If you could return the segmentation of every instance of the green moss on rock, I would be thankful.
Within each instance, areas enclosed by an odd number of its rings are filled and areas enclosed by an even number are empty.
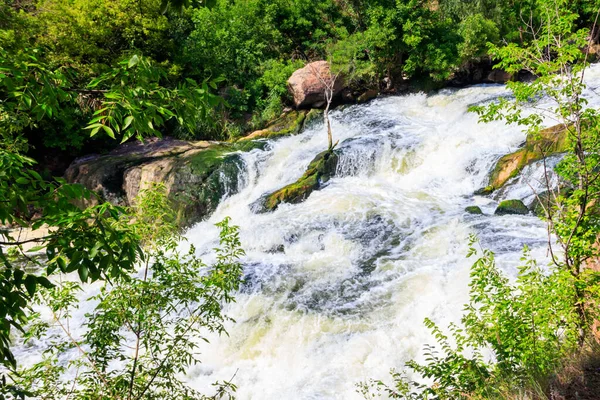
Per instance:
[[[568,131],[564,125],[558,125],[542,130],[536,135],[530,135],[528,136],[524,147],[515,152],[502,157],[491,172],[487,194],[502,187],[508,180],[518,175],[521,170],[526,166],[547,156],[554,154],[566,152],[569,148]]]
[[[492,193],[494,190],[493,186],[490,185],[483,188],[479,189],[474,192],[474,195],[477,195],[484,196]]]
[[[465,208],[465,212],[475,215],[482,215],[483,213],[480,207],[478,206],[469,206]]]
[[[265,143],[257,142],[242,142],[240,143],[220,143],[202,151],[189,153],[180,158],[171,172],[171,198],[177,211],[181,225],[188,226],[200,220],[214,211],[224,196],[235,192],[238,186],[239,175],[243,168],[243,162],[239,152],[244,152],[263,147]]]
[[[323,122],[323,117],[324,111],[320,109],[312,109],[310,110],[309,110],[303,123],[303,129],[306,129],[317,123],[322,122]]]
[[[501,202],[496,209],[495,212],[496,215],[507,215],[512,214],[521,215],[525,215],[529,213],[529,210],[521,200],[516,200],[506,200]]]
[[[300,179],[293,183],[265,196],[262,200],[260,211],[266,212],[275,210],[280,203],[299,203],[305,200],[313,191],[321,188],[323,183],[327,182],[335,173],[338,161],[338,154],[334,151],[325,151],[316,156],[309,165],[306,171]]]
[[[252,132],[250,135],[240,138],[239,142],[265,138],[271,138],[292,135],[298,134],[302,129],[304,125],[303,124],[307,115],[308,111],[304,110],[294,110],[284,114],[267,126],[266,128]]]

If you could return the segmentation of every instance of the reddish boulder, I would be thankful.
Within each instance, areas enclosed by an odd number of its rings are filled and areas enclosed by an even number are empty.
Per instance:
[[[306,108],[310,107],[317,108],[325,105],[325,91],[328,86],[333,85],[333,96],[338,95],[344,87],[342,78],[332,75],[328,61],[317,61],[308,64],[304,67],[295,71],[288,80],[288,89],[294,98],[294,102],[297,108]]]

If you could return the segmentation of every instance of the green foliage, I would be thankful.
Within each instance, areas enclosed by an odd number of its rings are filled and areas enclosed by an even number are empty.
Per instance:
[[[15,389],[25,388],[34,395],[41,394],[50,399],[68,397],[76,399],[101,398],[154,399],[209,399],[188,386],[179,378],[190,366],[199,362],[196,350],[200,339],[206,341],[206,333],[225,333],[224,322],[229,320],[222,312],[223,305],[232,301],[241,281],[242,267],[238,259],[242,255],[237,228],[230,226],[228,218],[216,225],[220,228],[220,245],[216,250],[216,262],[208,267],[197,258],[193,245],[188,252],[181,252],[177,247],[181,237],[175,233],[175,213],[171,210],[164,185],[157,185],[149,189],[141,191],[135,206],[133,229],[140,237],[146,249],[139,270],[121,278],[105,282],[98,294],[84,301],[77,293],[81,288],[72,282],[59,285],[38,297],[39,301],[51,309],[54,321],[61,328],[59,332],[44,329],[44,322],[38,320],[37,336],[42,334],[52,342],[44,360],[14,376]],[[81,337],[75,337],[69,328],[70,313],[81,305],[83,301],[96,305],[93,312],[86,315],[85,331]],[[217,392],[211,399],[231,398],[236,386],[230,382],[216,383]],[[80,356],[63,364],[55,355],[70,348],[78,350]],[[74,372],[75,382],[61,379]]]
[[[73,203],[92,199],[94,195],[79,185],[67,184],[64,180],[46,181],[32,169],[33,160],[1,150],[0,155],[0,223],[3,227],[0,231],[0,297],[2,320],[0,339],[1,365],[15,367],[16,362],[10,350],[12,329],[22,330],[30,310],[29,301],[41,287],[52,287],[48,278],[57,272],[64,273],[78,272],[81,281],[115,278],[134,267],[141,253],[136,236],[123,218],[124,210],[107,203],[81,209]]]
[[[68,0],[41,0],[24,5],[19,2],[6,2],[0,10],[5,19],[0,27],[11,39],[10,60],[23,48],[41,49],[39,61],[50,71],[64,75],[70,83],[69,95],[84,107],[62,107],[62,112],[47,120],[48,124],[32,126],[23,133],[37,139],[32,143],[69,150],[85,148],[87,141],[79,129],[96,102],[104,98],[85,85],[101,80],[109,86],[101,89],[117,89],[115,78],[129,74],[127,86],[134,75],[140,77],[139,86],[119,88],[117,97],[109,100],[120,103],[119,113],[124,113],[121,127],[132,113],[122,109],[136,98],[131,89],[143,91],[140,101],[159,102],[158,106],[146,110],[138,104],[131,104],[136,113],[150,112],[153,116],[140,122],[136,130],[140,136],[156,133],[157,120],[177,118],[160,112],[161,99],[169,99],[180,106],[188,95],[194,105],[205,104],[197,118],[184,118],[181,130],[167,123],[168,133],[184,138],[224,138],[260,127],[278,115],[289,101],[284,84],[294,68],[309,60],[328,59],[346,76],[347,83],[358,88],[385,86],[389,88],[405,79],[445,81],[459,69],[488,56],[487,42],[497,44],[501,36],[509,42],[528,43],[531,39],[521,27],[523,15],[530,15],[532,25],[541,22],[543,11],[532,1],[504,3],[487,1],[442,0],[438,3],[422,0],[335,1],[291,0],[218,0],[214,1],[174,0]],[[564,6],[580,14],[574,23],[588,28],[595,16],[592,1],[582,0]],[[195,82],[216,83],[229,105],[208,103],[198,92],[204,86]],[[119,62],[133,54],[144,54],[136,68],[127,68]],[[159,79],[149,78],[144,60],[154,60],[152,68],[162,71]],[[119,136],[110,120],[99,128],[107,133]],[[154,88],[155,83],[169,90],[168,94]],[[122,138],[128,138],[133,132],[123,132]],[[19,129],[19,123],[9,126]]]
[[[175,51],[174,44],[169,35],[170,24],[169,18],[161,12],[161,0],[71,0],[67,1],[55,0],[39,0],[28,15],[28,21],[31,26],[35,46],[47,49],[46,54],[49,63],[56,66],[68,66],[77,72],[76,83],[80,85],[99,75],[121,60],[125,52],[133,50],[158,60],[163,60]]]
[[[497,43],[499,39],[499,30],[497,25],[492,21],[486,18],[481,14],[473,14],[461,21],[458,32],[462,40],[458,47],[459,56],[462,63],[466,63],[477,59],[487,54],[486,48],[488,43]]]
[[[586,87],[583,79],[588,63],[588,54],[583,51],[589,43],[589,30],[577,28],[578,15],[569,10],[569,2],[562,0],[538,0],[537,5],[542,22],[540,30],[534,40],[524,45],[510,44],[501,47],[491,46],[490,53],[499,60],[498,66],[510,73],[526,70],[538,77],[534,82],[509,82],[508,86],[515,99],[504,99],[486,106],[473,107],[474,111],[478,112],[482,121],[503,120],[523,126],[529,137],[538,138],[545,120],[551,119],[562,124],[567,132],[567,154],[556,169],[565,187],[573,187],[573,193],[567,197],[561,194],[561,188],[548,187],[559,201],[547,206],[545,214],[552,230],[558,237],[564,258],[560,261],[553,251],[554,262],[569,270],[576,276],[581,273],[585,261],[598,254],[597,239],[600,232],[600,219],[591,205],[596,202],[599,190],[600,158],[599,114],[597,110],[589,106],[584,94]],[[551,99],[553,105],[546,108],[536,107],[542,99]],[[532,106],[540,110],[535,113],[527,112]]]
[[[140,141],[146,136],[161,136],[159,129],[172,119],[183,129],[194,131],[199,123],[208,120],[210,108],[221,104],[221,98],[210,93],[210,88],[215,89],[219,79],[211,80],[200,85],[190,78],[172,88],[161,85],[166,76],[164,69],[154,66],[149,60],[134,54],[131,58],[120,62],[118,67],[94,80],[87,86],[91,90],[101,90],[102,98],[94,115],[86,129],[90,129],[90,135],[93,136],[101,130],[113,139],[117,137],[124,142],[135,136]]]
[[[338,72],[343,76],[346,83],[351,84],[359,84],[363,83],[369,86],[375,85],[382,76],[382,71],[378,70],[377,65],[371,55],[371,49],[377,47],[378,43],[378,39],[383,39],[382,35],[373,30],[363,32],[356,32],[338,41],[331,46],[331,50],[330,61],[332,65],[333,71]]]
[[[27,150],[26,140],[22,136],[23,130],[27,128],[37,128],[43,119],[62,119],[62,110],[66,104],[73,101],[73,96],[68,90],[68,79],[61,71],[53,70],[47,65],[40,61],[38,51],[27,48],[21,49],[17,52],[10,52],[2,45],[10,39],[5,35],[0,37],[0,94],[4,100],[0,103],[0,144],[6,149],[14,151]]]
[[[264,70],[261,77],[257,81],[255,86],[263,93],[267,93],[267,97],[257,101],[258,110],[262,110],[259,115],[256,115],[253,121],[254,127],[261,127],[266,123],[272,121],[281,115],[284,107],[283,99],[288,99],[287,81],[294,71],[303,67],[303,63],[299,60],[287,62],[276,60],[269,60],[263,64]]]
[[[430,319],[424,322],[436,339],[437,345],[425,347],[426,364],[421,364],[411,361],[407,363],[407,369],[432,383],[425,384],[409,380],[406,373],[393,372],[392,376],[394,384],[390,386],[380,381],[372,381],[359,386],[360,391],[367,397],[375,397],[376,393],[386,393],[390,398],[410,399],[501,399],[512,393],[525,392],[530,383],[542,381],[559,367],[565,358],[577,350],[579,345],[579,314],[576,306],[577,292],[574,284],[575,278],[564,269],[554,268],[549,271],[538,267],[525,249],[516,281],[509,279],[497,267],[493,253],[485,249],[471,268],[470,301],[465,307],[461,326],[450,324],[450,336],[445,335]],[[478,254],[472,237],[469,257]],[[592,280],[587,280],[589,287],[593,286]]]

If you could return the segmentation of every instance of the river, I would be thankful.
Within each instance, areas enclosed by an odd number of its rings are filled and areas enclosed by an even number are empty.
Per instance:
[[[469,267],[474,260],[466,258],[469,234],[477,234],[482,246],[496,251],[499,267],[514,277],[525,244],[540,263],[546,263],[548,238],[545,223],[534,216],[493,216],[498,200],[516,198],[532,202],[532,189],[542,189],[540,165],[529,167],[521,178],[514,179],[506,190],[490,198],[472,195],[474,191],[486,185],[488,172],[500,157],[519,148],[526,136],[518,126],[508,126],[500,122],[480,124],[476,115],[467,111],[470,105],[483,103],[509,94],[503,85],[481,85],[463,89],[380,98],[365,105],[350,106],[332,113],[333,140],[338,140],[341,157],[335,178],[301,204],[283,204],[273,213],[255,214],[252,205],[259,197],[297,180],[315,155],[326,148],[327,139],[324,124],[316,124],[299,135],[268,142],[266,149],[245,153],[238,192],[225,199],[210,218],[189,230],[185,236],[209,262],[218,233],[213,224],[228,216],[239,226],[244,250],[245,284],[235,303],[225,309],[236,322],[228,324],[228,336],[210,337],[212,343],[200,346],[203,363],[191,369],[186,378],[192,386],[205,391],[213,381],[234,379],[240,399],[359,399],[355,384],[370,378],[389,379],[389,368],[401,368],[408,359],[422,360],[422,345],[435,342],[422,323],[427,316],[443,327],[460,319],[463,304],[468,300]],[[463,210],[470,205],[479,205],[485,215],[470,215]],[[589,74],[595,80],[600,74],[595,66]]]

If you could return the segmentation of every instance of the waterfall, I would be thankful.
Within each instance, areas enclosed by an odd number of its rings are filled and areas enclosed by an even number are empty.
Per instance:
[[[380,98],[365,105],[351,106],[331,112],[334,141],[338,140],[339,160],[334,178],[300,204],[281,204],[274,212],[257,214],[252,206],[262,196],[297,180],[315,156],[327,148],[327,134],[323,124],[314,124],[301,134],[269,141],[263,148],[235,154],[231,164],[239,173],[236,179],[221,179],[227,194],[211,217],[188,230],[183,247],[192,245],[207,264],[215,260],[213,250],[218,244],[218,232],[214,224],[228,215],[239,228],[244,251],[244,283],[233,304],[226,306],[225,313],[236,321],[227,323],[228,335],[208,335],[209,343],[198,343],[202,363],[189,369],[185,377],[190,386],[209,394],[213,382],[234,379],[240,400],[301,399],[358,399],[354,384],[371,378],[386,379],[391,368],[401,368],[408,359],[423,360],[422,345],[436,342],[422,323],[427,316],[443,328],[460,320],[463,305],[468,299],[469,268],[474,260],[466,259],[468,236],[476,233],[483,246],[496,252],[497,265],[514,278],[525,244],[540,264],[548,263],[546,224],[534,216],[493,216],[498,201],[519,198],[529,205],[545,187],[547,174],[552,185],[558,182],[552,170],[561,156],[532,164],[490,197],[472,195],[487,184],[488,173],[500,157],[518,149],[526,137],[519,127],[498,123],[480,124],[476,115],[467,111],[469,106],[488,102],[509,94],[503,85],[481,85],[458,90],[446,89],[430,95],[416,94]],[[23,365],[36,361],[46,344],[42,340],[14,350]],[[587,73],[590,103],[599,107],[600,68],[594,65]],[[80,335],[85,313],[93,310],[93,302],[73,312],[73,329]],[[470,205],[479,205],[485,215],[470,215],[463,210]],[[89,286],[84,297],[98,292],[98,283]]]
[[[380,98],[370,103],[337,110],[331,114],[334,141],[339,139],[340,160],[335,178],[301,204],[284,204],[270,214],[255,214],[250,206],[261,196],[293,182],[300,177],[314,156],[326,148],[327,138],[324,125],[316,125],[299,135],[272,141],[266,149],[243,154],[247,177],[240,192],[225,199],[210,218],[189,230],[186,236],[209,261],[218,234],[213,224],[228,216],[239,226],[244,249],[245,283],[234,304],[225,311],[237,321],[228,325],[229,336],[211,337],[211,343],[200,346],[203,363],[190,370],[186,379],[197,389],[206,389],[213,382],[234,377],[240,399],[360,399],[353,384],[371,378],[386,378],[391,367],[400,368],[411,358],[422,359],[422,344],[435,342],[421,322],[428,316],[443,327],[460,319],[462,305],[467,301],[470,260],[466,259],[468,234],[475,233],[484,246],[496,252],[499,266],[514,277],[525,244],[542,264],[546,262],[547,233],[545,224],[534,216],[493,216],[498,201],[512,197],[531,203],[534,190],[540,189],[542,165],[534,163],[492,198],[473,196],[474,191],[486,185],[488,172],[500,157],[519,148],[526,137],[519,127],[496,123],[479,124],[477,116],[466,111],[470,105],[484,103],[509,94],[502,85],[482,85],[458,90],[443,90],[432,95],[419,94]],[[463,212],[467,205],[479,205],[486,215],[474,216]],[[600,70],[594,66],[587,78],[600,76]],[[552,158],[550,168],[558,161]]]

